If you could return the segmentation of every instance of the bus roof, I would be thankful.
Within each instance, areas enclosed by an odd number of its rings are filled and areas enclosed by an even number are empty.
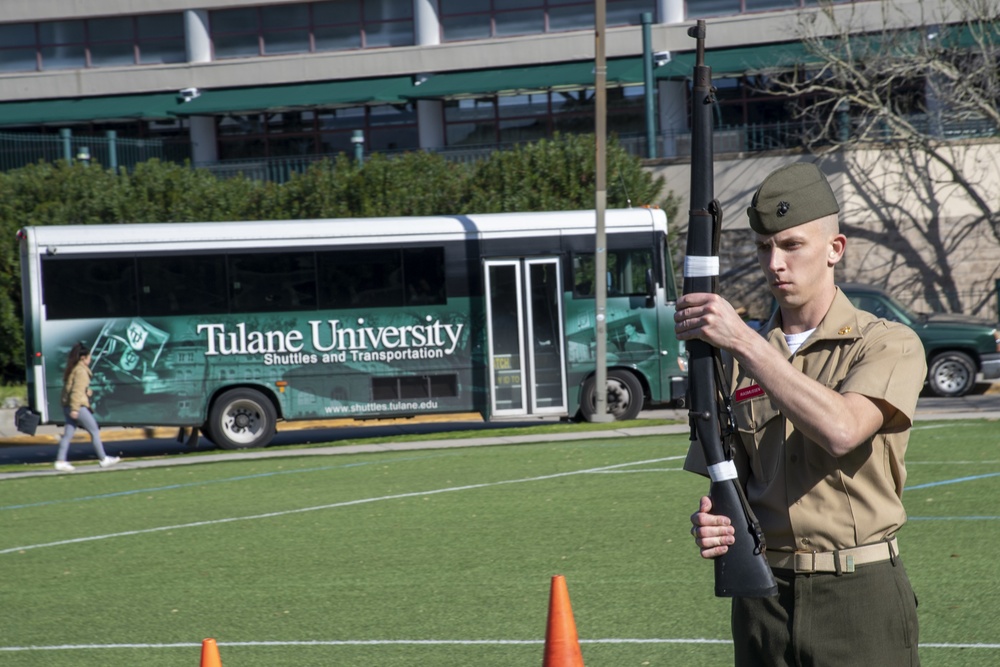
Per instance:
[[[456,215],[444,216],[361,218],[222,222],[152,223],[46,226],[26,227],[19,233],[31,244],[50,253],[65,252],[72,254],[116,251],[131,252],[163,252],[197,249],[281,248],[307,244],[324,245],[435,242],[473,238],[516,238],[520,236],[550,236],[593,234],[597,225],[595,210],[580,211]],[[666,216],[661,209],[640,208],[606,210],[605,225],[608,233],[666,231]]]

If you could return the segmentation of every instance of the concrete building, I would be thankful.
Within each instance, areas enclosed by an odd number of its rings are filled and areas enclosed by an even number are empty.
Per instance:
[[[365,151],[434,150],[479,152],[563,133],[594,131],[594,2],[588,0],[63,0],[4,0],[0,23],[0,133],[55,133],[161,139],[180,147],[197,167],[351,153],[362,140]],[[718,192],[730,202],[729,229],[761,176],[770,166],[791,159],[809,159],[792,134],[754,134],[790,122],[788,101],[759,93],[759,74],[792,69],[807,61],[801,35],[822,25],[845,25],[853,34],[950,22],[957,3],[946,0],[832,0],[606,0],[606,34],[608,126],[637,155],[662,158],[646,165],[668,177],[668,185],[685,202],[689,83],[695,43],[686,31],[695,19],[707,19],[707,58],[718,88],[716,135]],[[906,159],[877,146],[829,157],[823,166],[835,179],[845,207],[844,219],[870,249],[848,255],[846,278],[888,285],[913,306],[981,313],[990,311],[1000,264],[995,220],[982,225],[983,206],[972,206],[934,177],[930,195],[916,199],[891,192],[916,191]],[[987,194],[996,195],[1000,156],[995,139],[956,149]],[[653,63],[653,115],[648,115],[645,64]]]
[[[267,158],[349,152],[360,129],[367,151],[495,146],[536,139],[558,132],[593,131],[594,3],[588,0],[134,0],[5,0],[0,23],[0,131],[51,131],[68,127],[76,134],[99,134],[113,129],[119,137],[149,137],[188,142],[195,165],[240,158]],[[646,131],[643,54],[656,53],[656,130],[663,138],[657,155],[673,155],[679,150],[673,138],[687,131],[686,84],[694,42],[685,32],[692,19],[707,18],[716,75],[740,75],[749,68],[787,63],[787,53],[774,45],[795,45],[795,26],[803,14],[816,11],[811,0],[607,0],[608,129],[622,137],[642,137]],[[736,79],[726,87],[720,120],[739,124],[768,121],[780,113],[780,105],[751,100]],[[877,2],[844,3],[841,7],[880,21]],[[650,42],[643,47],[643,14],[650,22]]]

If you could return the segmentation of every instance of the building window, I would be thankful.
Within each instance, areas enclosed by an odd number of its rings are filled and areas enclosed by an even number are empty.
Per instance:
[[[19,23],[17,24],[0,24],[0,72],[23,71],[30,71],[39,69],[36,29],[36,23]]]
[[[182,14],[178,13],[171,14],[145,15],[137,16],[135,26],[139,51],[139,64],[155,64],[186,62],[185,28]]]
[[[816,0],[686,0],[686,18],[691,19],[718,16],[727,16],[748,13],[788,10],[813,7],[820,3]],[[847,4],[855,0],[826,0],[835,4]]]
[[[475,98],[449,100],[444,103],[445,137],[447,146],[469,146],[487,144],[506,144],[527,142],[550,137],[557,132],[565,134],[593,133],[594,129],[594,93],[593,88],[573,91],[557,91],[505,96],[487,96]],[[607,119],[609,131],[619,135],[641,133],[644,128],[644,100],[642,86],[615,87],[607,90]]]
[[[334,0],[322,2],[302,3],[263,7],[216,10],[209,13],[215,59],[220,59],[410,45],[414,45],[412,0]]]
[[[261,43],[259,13],[259,9],[255,8],[211,11],[210,16],[211,35],[215,59],[242,57],[252,57],[262,55],[263,49]]]
[[[83,68],[87,66],[84,21],[57,21],[38,23],[38,47],[41,54],[41,65],[44,70]]]
[[[447,42],[573,30],[594,29],[594,6],[592,1],[570,0],[440,0],[440,11],[443,39]],[[642,12],[655,12],[656,0],[606,0],[606,21],[608,26],[639,24]]]
[[[402,105],[363,106],[273,113],[232,114],[218,118],[219,158],[224,159],[306,156],[321,154],[353,153],[354,149],[351,139],[356,129],[365,132],[365,151],[387,151],[417,148],[419,143],[414,103]]]
[[[180,13],[154,15],[12,24],[0,24],[0,72],[73,69],[128,66],[144,64],[183,62],[186,58],[183,19]]]
[[[783,73],[750,75],[741,77],[721,77],[713,80],[718,104],[714,106],[715,148],[718,152],[757,151],[800,146],[808,125],[796,112],[797,107],[810,103],[809,98],[778,94],[779,89],[774,82],[778,79],[801,76],[801,71],[791,71]],[[687,81],[687,93],[689,100],[691,95],[691,82]]]

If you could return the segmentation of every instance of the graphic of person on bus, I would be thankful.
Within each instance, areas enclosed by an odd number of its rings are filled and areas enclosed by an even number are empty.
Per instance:
[[[620,350],[620,359],[636,362],[646,359],[653,354],[653,348],[649,342],[649,337],[642,328],[641,323],[630,321],[625,324],[616,337],[616,343]]]

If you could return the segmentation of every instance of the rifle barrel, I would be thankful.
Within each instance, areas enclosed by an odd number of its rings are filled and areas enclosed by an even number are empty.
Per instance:
[[[715,559],[715,594],[721,597],[763,597],[776,594],[777,586],[763,553],[763,540],[744,496],[742,486],[724,446],[719,415],[719,395],[716,380],[716,349],[704,341],[692,339],[687,345],[689,360],[689,400],[692,435],[702,446],[712,479],[710,492],[714,513],[729,517],[736,531],[736,540],[725,555]],[[697,39],[696,63],[694,67],[692,94],[692,142],[690,208],[683,288],[685,293],[718,291],[718,249],[721,230],[721,212],[714,196],[712,109],[715,102],[710,68],[704,64],[705,22],[700,20],[688,33]]]

